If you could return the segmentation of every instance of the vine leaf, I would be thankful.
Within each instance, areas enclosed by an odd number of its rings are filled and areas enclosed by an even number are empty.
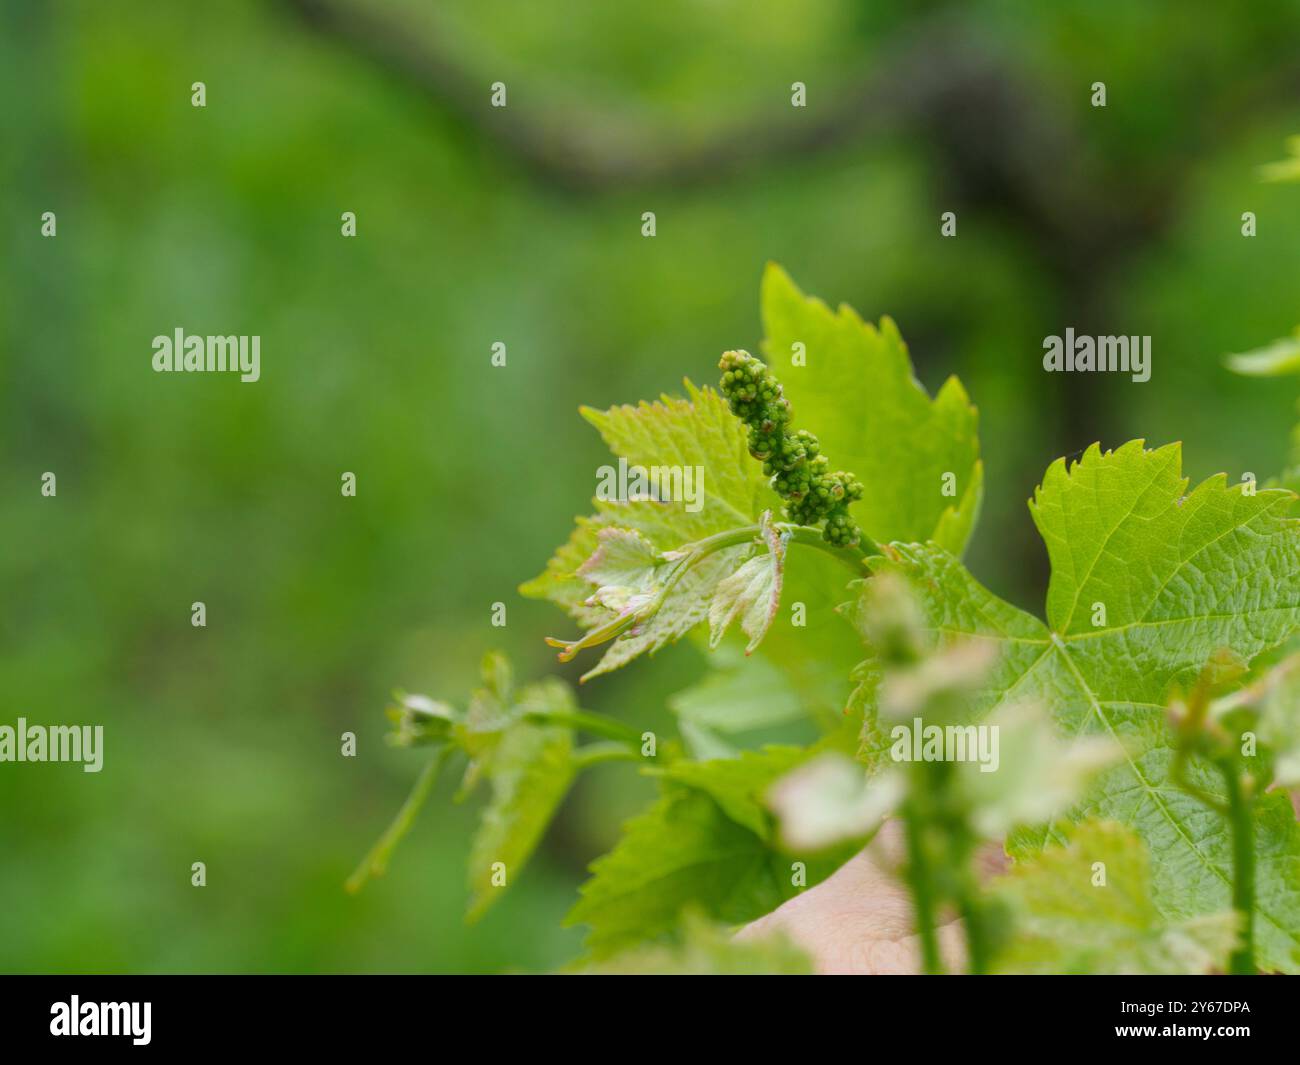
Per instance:
[[[466,710],[420,695],[402,695],[388,713],[395,726],[389,738],[394,745],[432,748],[433,756],[395,819],[347,882],[347,889],[355,893],[370,879],[384,873],[393,851],[407,833],[430,793],[440,768],[456,753],[468,760],[457,799],[463,799],[486,781],[490,794],[472,841],[468,869],[469,902],[467,920],[477,920],[523,870],[569,790],[578,769],[572,727],[565,721],[578,711],[571,687],[554,677],[516,689],[508,660],[501,653],[489,652],[480,666],[484,685],[472,692]],[[504,873],[504,881],[493,882],[497,871]]]
[[[716,648],[734,620],[739,616],[742,631],[750,637],[745,654],[751,654],[762,641],[776,615],[781,599],[787,541],[773,526],[770,512],[766,512],[760,522],[761,534],[766,550],[745,562],[731,574],[718,583],[709,608],[710,646]]]
[[[689,499],[595,499],[593,516],[579,518],[573,532],[539,576],[521,586],[522,595],[549,599],[564,608],[587,634],[577,641],[555,641],[567,659],[586,647],[608,644],[603,656],[583,680],[609,672],[644,654],[651,654],[706,621],[719,586],[750,561],[746,575],[727,585],[712,629],[764,570],[748,544],[721,550],[691,568],[660,602],[600,588],[627,589],[627,581],[605,582],[592,591],[590,558],[602,548],[601,530],[619,529],[620,548],[653,551],[665,560],[684,545],[757,523],[764,511],[780,514],[781,501],[748,451],[747,429],[715,391],[685,382],[685,396],[581,412],[628,469],[700,468],[704,489],[696,507]],[[854,505],[855,516],[874,539],[935,540],[959,552],[972,531],[983,491],[975,412],[959,382],[951,378],[932,400],[914,378],[908,353],[891,321],[875,330],[845,307],[835,316],[819,301],[806,299],[778,267],[770,266],[763,283],[763,318],[776,368],[788,367],[792,341],[806,342],[809,363],[782,375],[800,425],[819,435],[826,452],[868,484],[868,496]],[[781,575],[785,596],[809,605],[837,603],[843,597],[844,577],[832,559],[804,559]],[[810,634],[766,627],[765,653],[798,676]],[[850,632],[822,626],[821,613],[808,622],[817,629],[820,657],[848,669],[856,649]],[[766,576],[737,615],[753,646],[763,618],[758,606]]]
[[[494,752],[488,772],[492,797],[485,808],[471,846],[468,866],[471,895],[467,917],[472,921],[478,919],[502,893],[502,885],[493,883],[494,866],[506,873],[506,886],[523,869],[568,791],[575,774],[572,730],[563,726],[519,724],[510,730]]]
[[[1235,373],[1247,376],[1263,376],[1267,377],[1300,374],[1300,328],[1290,336],[1279,339],[1263,347],[1246,352],[1228,355],[1225,359],[1226,366]]]
[[[744,751],[735,757],[696,762],[681,761],[659,772],[664,779],[689,786],[709,794],[732,820],[748,828],[765,841],[771,839],[773,820],[765,806],[764,793],[772,782],[809,759],[808,750],[799,747],[783,745],[770,745],[759,751]]]
[[[583,408],[582,415],[596,427],[613,453],[632,467],[677,467],[703,470],[698,508],[689,499],[594,500],[596,515],[579,521],[567,544],[550,560],[543,574],[521,586],[522,595],[548,598],[562,606],[589,633],[587,638],[566,646],[565,655],[617,635],[595,667],[584,675],[583,680],[614,670],[642,654],[655,652],[707,619],[711,598],[719,582],[736,570],[749,547],[742,545],[722,550],[691,567],[647,617],[623,616],[609,604],[636,611],[650,604],[593,593],[592,580],[614,575],[617,566],[625,576],[640,563],[646,591],[663,571],[651,558],[719,533],[754,524],[762,513],[780,505],[759,465],[748,458],[745,430],[716,392],[686,383],[687,398],[662,397],[658,402],[616,407],[604,412]],[[617,632],[600,631],[611,624],[623,624]]]
[[[567,793],[576,772],[573,731],[569,726],[545,720],[549,715],[577,710],[571,688],[554,677],[515,690],[508,662],[500,653],[489,653],[483,662],[484,688],[473,692],[463,726],[454,733],[460,747],[471,758],[459,796],[463,797],[485,778],[491,793],[473,839],[468,866],[469,901],[467,919],[477,921],[524,868]],[[496,872],[504,873],[504,881],[493,882]]]
[[[1291,136],[1286,140],[1287,156],[1284,160],[1262,165],[1259,169],[1261,179],[1265,181],[1277,182],[1300,181],[1300,136]]]
[[[816,433],[826,454],[868,486],[865,497],[851,508],[854,519],[875,542],[933,540],[959,555],[974,528],[982,498],[983,471],[979,453],[977,413],[960,381],[951,376],[932,399],[915,377],[908,351],[895,323],[886,316],[876,328],[845,304],[834,312],[822,300],[806,297],[780,267],[770,263],[764,273],[761,300],[765,334],[763,349],[793,407],[796,423]],[[793,363],[794,345],[802,345],[805,365]]]
[[[649,809],[626,824],[622,838],[612,851],[591,864],[592,878],[581,888],[581,898],[566,918],[566,925],[585,923],[591,928],[585,945],[595,959],[672,931],[677,925],[682,909],[692,903],[703,906],[710,917],[727,922],[745,922],[770,910],[789,897],[785,867],[761,837],[728,818],[715,801],[704,792],[672,787]]]
[[[1000,655],[972,705],[983,716],[1012,700],[1034,699],[1051,708],[1058,728],[1070,736],[1096,734],[1117,739],[1126,751],[1122,763],[1101,775],[1072,816],[1112,819],[1133,827],[1157,858],[1153,878],[1155,906],[1167,920],[1180,921],[1228,909],[1232,871],[1230,834],[1223,819],[1174,785],[1169,774],[1174,755],[1165,717],[1166,698],[1174,687],[1189,687],[1216,652],[1227,647],[1245,663],[1286,641],[1300,625],[1300,529],[1289,515],[1295,496],[1283,490],[1261,490],[1251,495],[1217,475],[1187,494],[1178,444],[1149,451],[1137,440],[1108,453],[1093,445],[1073,467],[1060,460],[1049,469],[1030,506],[1053,565],[1046,606],[1051,627],[984,590],[953,556],[936,545],[892,546],[892,559],[873,560],[873,571],[896,570],[911,582],[935,643],[964,638],[992,641]],[[1300,829],[1285,795],[1270,792],[1255,803],[1258,848],[1257,933],[1261,965],[1272,970],[1300,968]],[[1019,829],[1008,843],[1015,854],[1028,855],[1062,834],[1056,824],[1035,830]],[[881,678],[870,659],[861,668],[858,701],[872,711]],[[883,762],[887,747],[871,712],[863,737],[869,757]],[[1194,782],[1213,795],[1222,795],[1222,783],[1208,767],[1196,766]],[[860,600],[846,610],[861,625]]]
[[[1270,701],[1261,728],[1265,741],[1273,744],[1277,750],[1274,780],[1279,786],[1292,789],[1300,788],[1300,685],[1292,682],[1289,692],[1276,694]]]
[[[1234,372],[1247,376],[1271,377],[1300,374],[1300,326],[1288,337],[1276,340],[1266,346],[1247,352],[1228,355],[1224,360],[1227,367]],[[1283,488],[1293,491],[1300,491],[1300,423],[1292,428],[1289,466],[1279,475],[1269,480],[1266,486]]]
[[[800,766],[777,781],[768,792],[767,801],[779,821],[782,841],[789,847],[819,850],[838,842],[859,837],[880,826],[884,818],[896,808],[904,796],[904,779],[902,773],[888,772],[869,776],[860,765],[846,755],[829,752]]]
[[[976,831],[988,839],[998,839],[1021,823],[1053,817],[1081,798],[1090,780],[1121,755],[1116,745],[1106,738],[1089,737],[1067,741],[1055,734],[1044,710],[1034,702],[1001,705],[986,721],[998,741],[978,759],[957,762],[952,786]],[[789,773],[769,791],[768,802],[780,820],[782,837],[788,844],[811,848],[865,836],[906,796],[904,772],[896,767],[871,774],[844,756],[829,752]],[[901,762],[909,759],[914,736],[909,725],[896,725],[893,741]]]
[[[1066,831],[1064,845],[1049,846],[1027,861],[1018,862],[1011,873],[990,888],[1010,904],[1017,930],[998,961],[1001,971],[1025,974],[1200,974],[1223,969],[1238,937],[1239,916],[1231,909],[1180,920],[1168,920],[1151,901],[1152,876],[1150,854],[1137,833],[1112,822],[1088,820]]]
[[[761,655],[749,660],[742,655],[739,648],[724,643],[715,657],[716,667],[698,683],[671,696],[667,702],[682,727],[691,726],[728,733],[733,733],[777,726],[800,720],[806,716],[806,709],[789,676]]]
[[[1267,772],[1275,786],[1287,789],[1300,788],[1300,652],[1293,651],[1264,671],[1261,677],[1248,687],[1213,703],[1209,710],[1226,727],[1233,729],[1239,727],[1229,723],[1242,707],[1253,707],[1254,712],[1241,724],[1254,731],[1271,756],[1271,765]]]
[[[599,587],[593,598],[598,597],[605,588],[623,589],[632,592],[644,591],[652,588],[663,561],[655,546],[634,530],[606,526],[598,532],[598,548],[579,568],[578,575]]]
[[[764,806],[763,794],[775,779],[824,748],[771,747],[732,758],[701,762],[679,761],[661,772],[661,798],[645,812],[628,822],[615,849],[591,863],[592,877],[581,887],[581,897],[566,919],[566,925],[587,924],[590,928],[586,944],[592,958],[600,960],[634,945],[664,937],[677,929],[684,910],[696,909],[714,920],[736,924],[753,920],[799,892],[792,874],[792,857],[782,852],[775,837],[775,822]],[[808,886],[830,875],[850,855],[844,849],[802,858]]]
[[[776,935],[757,940],[743,941],[736,938],[727,927],[711,923],[697,911],[688,908],[684,913],[679,941],[668,944],[654,944],[628,949],[605,961],[581,967],[578,971],[590,975],[808,975],[814,972],[812,962],[804,952],[783,936]]]

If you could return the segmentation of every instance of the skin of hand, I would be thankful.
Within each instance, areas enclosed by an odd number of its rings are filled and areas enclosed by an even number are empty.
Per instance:
[[[896,871],[903,852],[902,824],[888,820],[870,844],[824,881],[794,897],[769,914],[743,927],[735,937],[742,941],[781,933],[809,955],[818,974],[920,974],[921,968],[920,938],[916,935],[910,896]],[[946,972],[961,972],[964,968],[964,943],[960,921],[954,918],[938,926],[939,945]],[[977,860],[981,877],[986,878],[1005,870],[1007,863],[1001,843],[982,847]]]
[[[910,896],[897,873],[903,855],[902,823],[887,820],[871,843],[820,884],[787,901],[771,913],[741,928],[735,936],[741,941],[780,933],[808,953],[818,974],[919,974],[922,968],[919,937],[915,933]],[[952,918],[937,928],[944,969],[948,972],[964,972],[964,943],[960,921]],[[1010,864],[1001,844],[986,844],[977,854],[978,873],[983,881],[1006,871]],[[1290,793],[1293,808],[1300,819],[1300,788]]]

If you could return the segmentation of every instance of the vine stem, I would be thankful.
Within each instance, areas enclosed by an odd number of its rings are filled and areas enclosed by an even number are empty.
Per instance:
[[[663,557],[678,561],[676,568],[670,572],[656,598],[654,609],[658,609],[671,590],[690,569],[705,558],[719,551],[753,542],[763,535],[763,524],[755,524],[723,531],[666,553]],[[826,542],[819,528],[788,523],[773,523],[772,527],[789,542],[820,549],[834,557],[858,576],[864,576],[867,557],[881,554],[879,547],[863,535],[858,544],[842,547]]]
[[[449,745],[439,750],[425,766],[404,803],[388,827],[345,883],[345,891],[354,895],[372,878],[383,875],[386,870],[393,851],[409,831],[430,793],[442,767],[454,749]]]
[[[906,879],[912,896],[915,920],[920,941],[923,967],[926,974],[942,974],[943,970],[936,927],[937,905],[933,872],[930,867],[923,835],[926,829],[926,819],[917,808],[915,799],[910,799],[904,806],[903,814],[906,842]]]
[[[980,889],[972,868],[976,840],[964,819],[954,829],[960,833],[960,838],[951,848],[953,866],[957,869],[957,880],[954,890],[954,902],[963,920],[967,950],[967,965],[971,975],[986,975],[990,972],[997,948],[996,929],[989,903],[981,896]]]
[[[924,971],[928,974],[942,974],[945,970],[939,942],[938,920],[940,907],[950,904],[962,919],[967,952],[967,970],[976,976],[990,973],[996,950],[997,921],[989,903],[982,896],[971,864],[978,841],[955,785],[952,767],[948,762],[918,763],[913,773],[910,793],[902,809],[906,836],[906,862],[903,874],[912,900]]]
[[[575,771],[581,771],[594,765],[615,761],[634,761],[642,758],[639,750],[629,749],[624,743],[614,741],[588,744],[573,751],[572,762]]]
[[[1225,759],[1220,764],[1226,788],[1228,816],[1231,831],[1234,867],[1233,886],[1233,906],[1241,918],[1240,944],[1229,958],[1229,972],[1234,975],[1254,975],[1257,971],[1254,955],[1254,931],[1253,926],[1256,859],[1254,841],[1253,803],[1244,785],[1234,760]]]
[[[565,725],[577,730],[639,748],[642,741],[641,733],[629,725],[601,714],[578,710],[579,711],[562,711],[530,712],[525,714],[525,719],[534,724],[545,725]]]
[[[778,521],[771,526],[791,542],[819,549],[835,558],[861,576],[867,558],[882,554],[880,547],[864,535],[860,536],[859,544],[843,547],[832,544],[825,540],[819,528]],[[717,533],[669,553],[691,560],[691,564],[717,551],[751,542],[762,536],[762,527],[759,523]]]
[[[547,636],[546,641],[550,646],[561,648],[560,661],[569,661],[583,648],[598,646],[632,631],[658,612],[681,579],[698,563],[719,551],[752,543],[763,538],[764,524],[753,524],[723,531],[664,553],[660,557],[671,566],[652,599],[611,619],[587,632],[579,641],[566,641]],[[878,546],[863,535],[855,545],[838,546],[826,542],[819,528],[788,523],[772,523],[768,528],[776,530],[786,541],[820,549],[835,558],[859,577],[867,576],[866,560],[871,556],[882,554]]]

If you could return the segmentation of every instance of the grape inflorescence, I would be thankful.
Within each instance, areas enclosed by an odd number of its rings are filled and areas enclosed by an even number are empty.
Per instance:
[[[848,505],[862,498],[863,486],[853,474],[845,471],[829,471],[829,460],[822,454],[817,436],[804,429],[790,431],[791,407],[779,382],[763,362],[743,350],[724,353],[718,366],[722,373],[720,388],[733,413],[748,425],[750,455],[763,463],[764,473],[770,476],[773,489],[784,499],[787,518],[799,524],[812,526],[824,521],[823,538],[835,546],[857,545],[861,533],[848,512]]]

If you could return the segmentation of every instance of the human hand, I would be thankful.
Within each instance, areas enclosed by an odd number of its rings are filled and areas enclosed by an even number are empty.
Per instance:
[[[910,895],[896,871],[903,857],[902,823],[887,820],[871,843],[823,882],[805,891],[738,931],[737,940],[750,940],[781,933],[807,953],[819,974],[918,974],[922,971],[920,941],[915,929]],[[936,929],[946,972],[963,972],[965,948],[960,920],[952,917]],[[981,847],[976,862],[982,878],[1004,871],[1007,863],[1001,843]]]

